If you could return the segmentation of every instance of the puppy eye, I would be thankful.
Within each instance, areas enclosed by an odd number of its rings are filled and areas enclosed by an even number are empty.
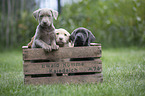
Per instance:
[[[67,34],[64,34],[64,36],[67,36]]]
[[[56,35],[59,35],[59,33],[56,33]]]

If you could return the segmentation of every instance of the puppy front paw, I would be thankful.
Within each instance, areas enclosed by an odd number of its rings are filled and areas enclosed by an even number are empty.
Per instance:
[[[42,48],[47,52],[51,52],[52,50],[51,46],[46,46]]]
[[[51,48],[55,50],[58,50],[59,48],[59,46],[57,45],[51,45]]]

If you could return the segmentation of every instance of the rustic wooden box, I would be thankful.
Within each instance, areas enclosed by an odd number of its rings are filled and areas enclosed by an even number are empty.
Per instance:
[[[27,48],[27,46],[23,46],[23,56],[24,64],[23,62],[24,78],[24,83],[27,84],[43,84],[70,83],[94,83],[101,82],[103,81],[102,70],[102,61],[100,60],[101,54],[101,45],[96,43],[93,43],[91,44],[95,46],[81,47],[73,47],[59,48],[59,50],[50,52],[48,53],[43,50],[44,49],[39,48],[31,49]],[[88,58],[86,57],[91,57],[95,58],[94,60],[82,61],[69,61],[69,58]],[[50,62],[47,60],[54,60],[55,57],[56,61]],[[37,62],[34,60],[38,60]]]

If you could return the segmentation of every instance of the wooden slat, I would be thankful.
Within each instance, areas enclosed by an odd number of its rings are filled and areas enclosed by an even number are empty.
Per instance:
[[[99,59],[98,59],[94,61],[78,61],[62,62],[49,62],[33,63],[24,63],[24,73],[25,75],[28,74],[26,75],[31,74],[44,74],[59,73],[69,73],[84,72],[101,72],[102,70],[102,61]]]
[[[90,43],[90,46],[101,46],[101,44],[99,43]],[[22,49],[27,49],[29,47],[27,46],[22,46]]]
[[[50,60],[52,60],[62,58],[60,59],[67,58],[80,58],[95,57],[101,57],[101,46],[90,46],[86,47],[73,47],[59,48],[59,50],[50,52],[45,52],[43,49],[39,48],[27,49],[23,49],[23,60],[47,60],[45,59]]]
[[[87,75],[73,76],[62,76],[48,77],[34,78],[25,78],[25,84],[36,84],[34,85],[41,84],[56,84],[60,83],[58,84],[63,83],[76,83],[74,84],[79,83],[98,83],[103,81],[103,77],[101,73],[92,75]]]

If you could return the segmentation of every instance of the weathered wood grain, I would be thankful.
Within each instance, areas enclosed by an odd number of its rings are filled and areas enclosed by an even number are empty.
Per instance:
[[[26,46],[23,46],[23,57],[24,63],[23,62],[24,77],[25,75],[24,80],[25,84],[47,84],[74,83],[95,83],[102,82],[103,80],[103,75],[101,74],[102,70],[102,62],[100,59],[102,53],[101,52],[101,44],[95,43],[90,43],[91,46],[83,47],[69,47],[59,48],[59,50],[50,52],[46,52],[41,48],[36,48],[30,49]],[[87,61],[69,61],[68,58],[88,58],[91,57],[95,58],[94,60],[90,60],[84,59]],[[34,63],[35,60],[39,60],[38,61]],[[51,62],[49,61],[48,63],[48,60],[51,60]]]
[[[69,73],[84,72],[101,72],[102,70],[102,61],[99,59],[98,59],[94,61],[78,61],[62,62],[49,62],[33,63],[29,62],[24,63],[24,72],[25,76],[27,74],[44,74],[59,73]]]
[[[59,50],[50,52],[46,52],[41,48],[25,49],[23,49],[23,60],[51,60],[58,59],[62,58],[60,59],[69,58],[81,58],[96,57],[101,57],[101,46],[89,46],[87,47],[73,47],[59,48]]]
[[[59,84],[63,83],[61,84],[67,83],[71,84],[69,83],[76,83],[74,84],[81,83],[98,83],[103,81],[103,77],[101,73],[98,74],[91,75],[87,75],[73,76],[59,76],[49,77],[45,77],[31,78],[27,77],[29,78],[25,78],[25,81],[24,79],[25,84],[36,84],[34,85],[43,84]]]

